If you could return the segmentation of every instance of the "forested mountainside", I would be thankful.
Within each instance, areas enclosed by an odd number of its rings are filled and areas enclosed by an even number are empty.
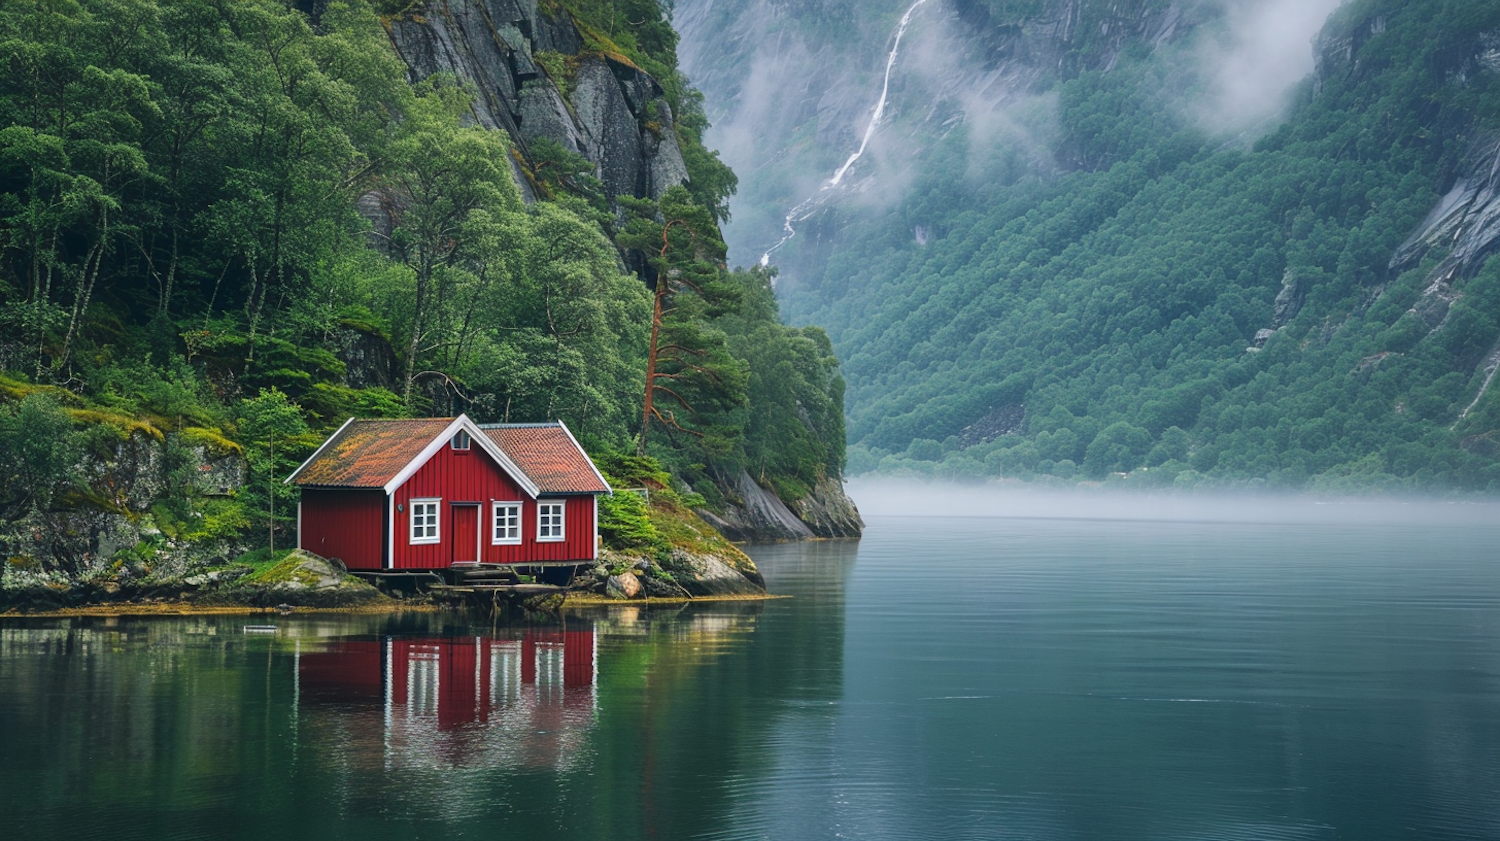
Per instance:
[[[279,481],[345,418],[467,413],[478,421],[564,420],[606,467],[639,474],[638,450],[664,462],[687,497],[743,536],[858,533],[858,518],[839,487],[844,455],[841,377],[825,333],[782,326],[766,273],[727,271],[718,226],[735,177],[702,143],[704,112],[676,65],[676,35],[659,0],[434,0],[427,2],[49,0],[0,6],[0,507],[7,557],[84,569],[189,544],[228,546],[291,542],[295,493]],[[648,355],[655,338],[656,408],[645,444],[640,443]],[[654,337],[653,305],[664,313]]]
[[[764,16],[739,18],[723,4],[681,0],[685,64],[703,82],[716,123],[742,133],[713,138],[743,178],[735,209],[747,222],[819,197],[795,222],[796,235],[774,254],[784,309],[794,321],[826,325],[847,376],[851,470],[989,477],[1125,478],[1139,484],[1276,486],[1320,490],[1500,490],[1500,261],[1493,260],[1500,133],[1500,5],[1456,0],[1352,0],[1327,4],[1291,52],[1271,55],[1278,26],[1320,4],[935,0],[920,4],[890,78],[891,101],[875,142],[838,190],[818,191],[863,130],[903,3],[880,4],[882,32],[861,53],[842,35],[855,7],[835,0],[757,4]],[[786,92],[780,110],[764,96],[770,46],[726,36],[731,48],[714,54],[704,35],[772,30],[775,53],[793,61],[853,54],[859,75],[819,77]],[[744,260],[773,246],[777,231],[763,221],[757,230],[729,229]],[[766,108],[789,132],[754,138],[742,114]],[[812,160],[810,136],[837,138],[844,152],[798,168],[769,163]],[[848,120],[847,84],[861,84],[865,111]],[[1301,64],[1285,93],[1255,86]],[[743,213],[747,195],[763,204]]]

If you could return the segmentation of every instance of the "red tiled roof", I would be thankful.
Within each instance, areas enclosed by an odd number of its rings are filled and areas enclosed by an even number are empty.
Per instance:
[[[595,469],[590,459],[561,423],[534,424],[481,425],[481,429],[538,485],[543,493],[609,493],[609,489]]]
[[[368,488],[381,488],[417,457],[433,439],[453,422],[452,418],[404,420],[353,420],[323,446],[321,450],[295,474],[291,481],[298,485]]]

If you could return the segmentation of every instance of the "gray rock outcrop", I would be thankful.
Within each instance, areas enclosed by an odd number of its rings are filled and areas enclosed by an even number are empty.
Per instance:
[[[1500,246],[1500,136],[1491,136],[1476,146],[1467,165],[1449,190],[1392,258],[1391,269],[1399,271],[1414,267],[1429,253],[1446,251],[1446,255],[1430,276],[1433,281],[1450,282],[1456,278],[1471,277]]]
[[[633,572],[627,571],[616,575],[612,575],[607,578],[605,592],[610,598],[623,600],[636,598],[642,591],[642,584]]]
[[[398,16],[388,24],[392,42],[415,82],[441,72],[453,75],[477,91],[472,111],[476,124],[508,133],[523,158],[531,160],[530,145],[544,138],[590,159],[610,199],[622,195],[657,199],[668,188],[687,181],[687,171],[677,138],[673,115],[660,85],[648,74],[616,56],[583,53],[585,42],[567,14],[555,16],[527,0],[437,0],[423,5],[423,13]],[[553,79],[538,52],[570,59],[552,63],[553,72],[566,65],[576,67],[569,79]],[[530,181],[513,161],[513,174],[524,196],[532,198]],[[380,212],[379,202],[367,201],[361,207],[368,213]]]
[[[125,436],[105,452],[89,451],[75,468],[81,489],[77,503],[49,511],[33,510],[0,529],[0,558],[10,559],[0,568],[0,587],[17,586],[52,575],[58,585],[102,574],[125,555],[141,555],[140,561],[123,561],[119,574],[129,579],[173,580],[200,566],[226,562],[245,550],[232,539],[185,540],[164,533],[157,523],[152,507],[170,494],[163,462],[169,445],[180,449],[173,458],[187,457],[198,464],[191,477],[197,493],[207,497],[232,493],[244,484],[245,464],[239,453],[222,453],[169,432],[165,442],[140,431]]]
[[[694,597],[715,596],[759,596],[765,594],[764,583],[758,572],[748,573],[732,564],[732,560],[711,554],[693,554],[674,549],[663,566],[674,575],[678,583]]]
[[[858,537],[863,528],[863,522],[852,500],[844,493],[841,480],[827,477],[817,484],[812,493],[789,506],[769,490],[761,486],[747,473],[741,472],[735,485],[736,497],[721,513],[701,510],[697,513],[731,540],[743,542],[772,542],[824,538]]]

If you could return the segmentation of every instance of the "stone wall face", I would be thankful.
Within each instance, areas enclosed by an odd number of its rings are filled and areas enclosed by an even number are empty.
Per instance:
[[[184,489],[169,487],[162,462],[168,444],[184,447],[187,457],[198,465],[193,474],[191,494],[198,499],[235,493],[245,482],[246,464],[238,454],[216,454],[205,446],[155,438],[140,432],[128,436],[106,454],[86,454],[76,471],[81,479],[76,498],[46,510],[34,509],[0,527],[0,586],[13,587],[25,584],[84,580],[105,574],[115,577],[168,580],[180,578],[198,567],[228,562],[246,550],[234,540],[176,540],[165,534],[157,524],[152,509],[169,496],[181,496]],[[134,553],[130,562],[120,560],[126,553],[149,545],[149,553]]]
[[[544,138],[590,159],[610,199],[623,195],[653,199],[688,179],[671,112],[659,83],[643,71],[617,58],[581,53],[585,43],[568,17],[554,17],[521,0],[439,0],[426,5],[423,15],[393,19],[390,24],[391,41],[409,69],[412,82],[439,73],[449,73],[477,90],[473,116],[478,125],[507,132],[521,156],[530,160],[529,145]],[[554,53],[569,57],[576,69],[570,79],[553,79],[535,54]],[[533,198],[530,183],[518,169],[512,169],[524,197]]]

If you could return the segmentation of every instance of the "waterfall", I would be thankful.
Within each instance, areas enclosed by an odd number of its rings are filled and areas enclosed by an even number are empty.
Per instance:
[[[794,223],[803,221],[824,204],[830,191],[840,185],[845,174],[863,154],[883,117],[887,102],[890,78],[897,58],[901,41],[916,12],[927,0],[915,0],[903,15],[895,32],[894,40],[886,61],[881,92],[858,148],[850,155],[829,180],[824,183],[818,193],[795,206],[785,217],[783,228],[784,234],[759,260],[761,266],[769,265],[771,255],[796,235]]]

